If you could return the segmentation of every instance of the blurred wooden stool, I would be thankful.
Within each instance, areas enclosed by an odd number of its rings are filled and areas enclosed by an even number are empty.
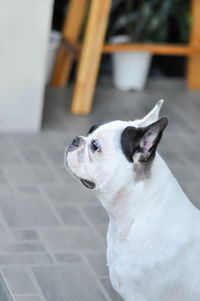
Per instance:
[[[74,58],[78,58],[79,62],[71,110],[75,114],[87,114],[90,112],[98,71],[107,24],[111,2],[111,0],[91,0],[87,23],[84,37],[81,50],[80,57],[79,56],[79,48],[77,43],[81,29],[83,19],[86,8],[89,1],[87,0],[71,0],[69,6],[67,16],[64,25],[62,33],[63,38],[59,49],[55,66],[51,82],[51,85],[55,87],[63,87],[66,85],[71,69],[72,63]]]
[[[62,34],[62,40],[59,49],[51,81],[51,86],[56,87],[64,87],[67,83],[74,58],[79,60],[79,61],[71,109],[72,113],[77,114],[88,114],[91,109],[92,101],[96,83],[101,56],[103,52],[110,53],[124,51],[133,51],[137,50],[148,51],[154,54],[167,55],[179,55],[188,56],[187,81],[188,88],[193,89],[200,89],[200,0],[191,0],[191,4],[192,26],[191,30],[190,41],[188,45],[171,45],[165,44],[161,45],[155,44],[139,44],[141,43],[114,45],[104,44],[104,40],[109,14],[111,4],[111,0],[70,0],[68,11],[64,24]],[[87,23],[82,45],[78,42],[85,12],[88,5],[90,5],[88,14]]]

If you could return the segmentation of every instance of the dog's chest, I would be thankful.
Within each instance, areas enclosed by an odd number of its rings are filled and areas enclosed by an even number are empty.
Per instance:
[[[137,250],[133,248],[133,243],[130,238],[131,234],[131,226],[127,225],[121,232],[110,223],[107,235],[107,260],[111,282],[115,290],[124,298],[130,288],[135,290],[142,286],[143,281],[146,277],[148,273],[148,269],[147,265],[141,264],[141,259],[139,265],[138,263],[137,256],[133,255],[137,253]]]
[[[121,232],[110,223],[107,235],[107,259],[109,271],[111,282],[115,290],[125,299],[126,299],[128,295],[131,295],[136,292],[140,292],[146,290],[150,286],[154,285],[152,281],[163,267],[155,260],[154,252],[148,248],[144,247],[142,248],[134,238],[133,235],[133,229],[127,225]]]

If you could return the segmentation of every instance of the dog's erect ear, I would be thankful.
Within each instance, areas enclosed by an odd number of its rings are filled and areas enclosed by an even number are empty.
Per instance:
[[[160,110],[164,102],[164,100],[162,99],[160,99],[150,112],[142,119],[141,118],[141,122],[140,126],[144,127],[150,125],[152,123],[157,121],[159,117]]]
[[[166,127],[168,123],[168,118],[164,117],[154,123],[153,123],[146,127],[141,127],[137,128],[130,126],[126,128],[122,133],[121,138],[121,146],[124,153],[128,160],[128,161],[133,162],[136,160],[139,162],[149,162],[154,156],[159,142],[162,136],[163,131]]]

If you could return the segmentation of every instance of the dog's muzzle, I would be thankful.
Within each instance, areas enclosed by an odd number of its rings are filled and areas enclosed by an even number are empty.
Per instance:
[[[77,137],[74,138],[72,142],[66,150],[64,156],[64,160],[65,166],[68,166],[67,159],[68,155],[74,151],[76,151],[80,148],[84,141],[82,137],[77,136]]]
[[[82,137],[78,136],[74,138],[72,142],[68,148],[65,153],[64,163],[67,168],[73,175],[76,178],[87,188],[89,189],[93,189],[96,187],[95,183],[87,179],[79,177],[74,171],[74,167],[77,170],[80,166],[81,159],[83,154],[83,150],[81,151],[82,146],[84,147],[83,142],[84,144],[84,140]],[[69,157],[71,164],[69,164],[68,159]],[[79,150],[80,148],[80,152]]]

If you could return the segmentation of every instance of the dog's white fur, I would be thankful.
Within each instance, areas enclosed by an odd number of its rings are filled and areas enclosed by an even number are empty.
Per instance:
[[[114,288],[125,301],[200,301],[200,212],[188,199],[158,152],[152,162],[149,176],[144,178],[141,174],[139,179],[135,176],[137,160],[133,163],[129,163],[122,151],[120,143],[121,132],[128,126],[141,127],[149,125],[157,120],[163,101],[160,101],[147,116],[142,119],[128,122],[120,121],[111,122],[101,126],[89,135],[83,137],[82,152],[80,160],[80,149],[67,153],[66,162],[68,169],[78,178],[84,178],[94,182],[96,186],[95,190],[103,206],[108,213],[110,219],[107,236],[107,259],[111,281]],[[91,153],[90,148],[90,143],[93,138],[98,139],[102,149],[101,153]]]

